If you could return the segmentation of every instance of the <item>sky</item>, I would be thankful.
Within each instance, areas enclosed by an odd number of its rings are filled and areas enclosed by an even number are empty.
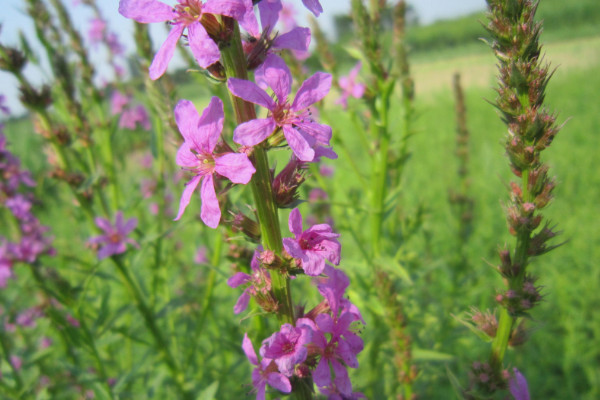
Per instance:
[[[411,0],[407,2],[414,7],[422,24],[427,24],[437,20],[451,18],[485,9],[485,0]],[[33,25],[26,14],[23,0],[0,0],[2,4],[0,42],[6,45],[18,45],[18,32],[22,31],[29,37],[34,37]],[[119,34],[128,52],[132,52],[134,48],[132,23],[118,14],[118,0],[96,0],[104,16],[108,21],[109,29]],[[318,19],[327,34],[333,38],[333,15],[348,13],[350,9],[350,0],[321,0],[324,12]],[[7,73],[0,71],[0,95],[5,95],[7,99],[7,105],[16,115],[24,111],[17,98],[17,81]],[[76,0],[62,0],[70,8],[73,22],[85,38],[86,37],[92,15],[86,6],[75,6]],[[299,15],[299,26],[308,26],[306,16],[308,12],[299,0],[289,0],[294,6]],[[166,35],[164,27],[154,23],[151,30],[155,46],[161,43]],[[32,77],[36,83],[47,81],[48,77],[44,71],[26,70],[26,74]],[[101,65],[106,55],[100,50],[93,53],[91,61]],[[164,0],[165,3],[174,4],[175,0]],[[107,75],[109,71],[100,71],[101,75]]]

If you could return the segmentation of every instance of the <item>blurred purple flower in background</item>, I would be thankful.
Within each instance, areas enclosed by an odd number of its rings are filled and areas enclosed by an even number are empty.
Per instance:
[[[346,109],[348,104],[347,101],[350,96],[357,98],[361,98],[364,94],[366,87],[366,85],[362,83],[358,83],[356,80],[359,72],[362,66],[362,62],[358,62],[355,67],[351,70],[347,76],[340,77],[339,81],[339,85],[342,90],[341,96],[337,99],[335,103],[342,105],[343,108]]]
[[[137,225],[137,218],[132,218],[124,221],[122,212],[118,211],[116,214],[116,218],[114,226],[108,219],[99,217],[95,218],[96,225],[105,232],[103,234],[89,239],[89,243],[94,244],[102,245],[102,248],[98,252],[98,258],[101,260],[107,257],[125,252],[127,243],[134,245],[135,247],[139,247],[136,241],[127,237],[135,228]]]
[[[92,45],[96,46],[104,40],[107,23],[103,19],[99,18],[93,18],[89,23],[88,37]]]

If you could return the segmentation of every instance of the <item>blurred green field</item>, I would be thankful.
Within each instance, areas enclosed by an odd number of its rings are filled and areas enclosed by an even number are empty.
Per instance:
[[[411,156],[404,177],[404,188],[399,200],[408,216],[422,206],[425,211],[423,229],[407,243],[388,243],[388,247],[401,246],[405,255],[402,272],[390,265],[389,269],[398,279],[398,295],[404,304],[413,345],[413,355],[420,372],[414,391],[423,399],[449,399],[453,390],[446,375],[449,368],[464,383],[469,363],[487,357],[490,348],[452,317],[467,312],[472,305],[484,309],[493,307],[495,290],[503,285],[488,263],[496,263],[498,246],[514,242],[507,231],[502,210],[511,176],[502,143],[507,131],[489,101],[495,98],[494,58],[484,44],[472,40],[477,25],[477,37],[484,35],[475,18],[457,20],[414,31],[415,55],[411,65],[416,87],[416,133],[409,143]],[[531,338],[522,348],[508,353],[508,365],[516,365],[527,376],[534,399],[596,399],[600,397],[600,289],[600,268],[596,265],[600,255],[600,169],[596,166],[600,150],[600,89],[600,38],[589,23],[599,19],[600,9],[595,0],[577,2],[561,20],[560,10],[548,6],[542,14],[548,25],[556,23],[556,29],[548,29],[547,61],[558,68],[547,89],[547,108],[556,111],[564,127],[544,156],[557,180],[555,199],[545,214],[564,232],[557,240],[565,244],[531,265],[544,288],[545,300],[532,312]],[[185,364],[196,388],[216,391],[215,399],[240,399],[249,391],[250,371],[240,347],[243,331],[270,332],[260,318],[233,317],[232,308],[241,290],[231,290],[225,283],[230,274],[230,261],[222,259],[216,270],[213,305],[199,326],[193,319],[210,285],[210,270],[190,264],[195,250],[201,242],[216,246],[210,233],[194,231],[195,220],[189,217],[168,232],[182,241],[160,272],[160,314],[167,326],[176,318],[182,318],[190,330],[178,333],[175,347],[190,364]],[[373,399],[382,399],[395,378],[391,366],[391,349],[382,316],[382,307],[373,291],[372,278],[350,233],[342,232],[342,265],[354,283],[349,298],[359,306],[368,325],[361,332],[367,348],[359,357],[360,369],[351,372],[355,388]],[[448,189],[458,184],[455,150],[455,116],[451,80],[454,73],[460,71],[465,90],[470,142],[471,195],[475,201],[474,232],[466,248],[468,264],[461,267],[466,273],[461,277],[455,270],[458,244],[456,219],[448,202]],[[346,114],[328,103],[323,115],[334,124],[334,135],[343,135],[351,152],[328,164],[335,167],[334,178],[323,178],[333,203],[331,208],[338,221],[347,217],[353,198],[361,199],[361,188],[349,166],[350,158],[360,166],[362,146],[356,138],[354,126]],[[141,322],[122,321],[117,317],[111,332],[101,343],[116,353],[115,363],[134,359],[149,360],[131,367],[130,374],[150,378],[154,356],[138,337]],[[58,247],[85,242],[83,223],[64,224],[65,216],[53,209],[65,200],[56,184],[40,180],[36,194],[45,201],[42,222],[53,227]],[[29,120],[10,121],[5,128],[13,152],[20,156],[24,165],[39,174],[47,168],[39,137],[32,134]],[[102,275],[87,286],[86,291],[124,297],[124,290],[106,294],[102,281],[111,281],[112,266],[103,265]],[[88,276],[73,265],[73,260],[61,259],[61,270],[71,277]],[[190,85],[179,93],[181,98],[193,97],[201,105],[206,94]],[[132,177],[130,190],[132,209],[141,204],[138,178]],[[138,171],[139,155],[121,160],[124,171]],[[152,242],[143,244],[135,269],[151,256]],[[191,266],[183,271],[169,271],[169,261],[176,259]],[[136,340],[120,353],[119,335],[131,335]],[[132,388],[124,387],[123,398],[136,398]],[[575,34],[564,21],[568,19],[581,27]],[[452,43],[440,43],[439,35],[458,38]],[[181,295],[171,302],[169,288]],[[148,383],[150,393],[162,382]],[[147,271],[137,269],[135,273],[145,279]],[[287,213],[282,214],[282,226],[287,227]],[[361,209],[351,214],[360,218]],[[309,180],[313,188],[320,182]],[[301,297],[308,303],[315,298]],[[67,217],[77,219],[75,211]]]

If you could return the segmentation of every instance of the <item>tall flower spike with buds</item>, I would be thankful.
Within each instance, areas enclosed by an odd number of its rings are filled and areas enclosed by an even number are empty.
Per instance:
[[[202,203],[201,212],[201,218],[207,226],[214,228],[218,226],[221,216],[221,212],[215,190],[213,174],[217,173],[230,179],[232,183],[247,184],[256,170],[245,154],[227,152],[223,154],[216,154],[215,150],[223,128],[224,115],[222,101],[217,97],[213,97],[201,116],[199,116],[193,103],[187,100],[180,100],[175,109],[175,119],[184,140],[177,153],[176,160],[178,165],[194,173],[194,177],[187,183],[181,198],[178,214],[175,220],[180,219],[190,201],[192,194],[202,179],[201,194]]]
[[[178,0],[178,4],[173,7],[156,0],[121,0],[119,6],[119,14],[141,23],[149,23],[171,21],[173,26],[166,39],[156,55],[149,69],[150,78],[154,80],[163,75],[174,53],[177,42],[186,28],[191,50],[201,68],[206,68],[220,59],[220,53],[218,45],[208,32],[205,26],[218,24],[213,14],[227,16],[237,20],[248,31],[254,35],[258,34],[258,26],[253,11],[251,0],[231,0],[227,1],[215,0],[208,0],[204,3],[199,0]]]
[[[267,118],[252,120],[241,124],[234,130],[234,141],[245,146],[253,146],[259,144],[270,136],[278,129],[282,129],[289,146],[300,161],[313,161],[315,157],[315,147],[322,145],[328,145],[332,134],[331,127],[313,121],[308,110],[309,106],[323,99],[330,89],[332,76],[318,71],[301,85],[291,105],[288,100],[291,91],[292,77],[289,69],[283,60],[278,56],[272,54],[268,56],[257,75],[261,75],[276,97],[276,101],[255,83],[245,80],[234,78],[228,79],[228,88],[234,95],[252,103],[257,104],[268,109],[269,113]]]

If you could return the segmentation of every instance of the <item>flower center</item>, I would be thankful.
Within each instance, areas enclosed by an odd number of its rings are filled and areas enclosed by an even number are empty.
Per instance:
[[[118,233],[113,233],[109,235],[108,238],[110,242],[115,244],[121,242],[121,235]]]
[[[210,174],[214,171],[215,165],[215,161],[212,154],[206,153],[195,153],[197,161],[196,166],[193,171],[199,175],[205,175]]]
[[[282,126],[287,124],[291,124],[293,119],[296,115],[290,111],[290,105],[287,101],[282,104],[278,103],[276,107],[272,112],[272,117],[275,121],[278,126]]]
[[[178,15],[175,19],[176,22],[180,22],[186,25],[199,21],[202,16],[202,0],[178,0],[180,3],[174,6],[174,10]]]

